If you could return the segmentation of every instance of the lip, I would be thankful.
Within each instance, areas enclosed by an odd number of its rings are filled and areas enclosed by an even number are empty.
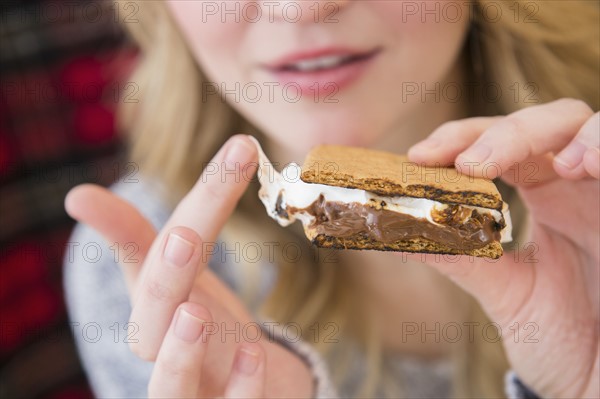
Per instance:
[[[285,86],[295,86],[303,97],[317,98],[329,95],[333,97],[338,92],[348,87],[361,76],[381,51],[381,47],[368,50],[359,50],[343,48],[324,48],[310,51],[297,52],[278,59],[271,63],[264,65],[265,69],[277,79],[279,83]],[[312,71],[303,71],[284,69],[287,65],[301,61],[327,56],[351,57],[355,59],[347,63],[331,68]],[[289,97],[294,97],[293,89],[290,89]]]

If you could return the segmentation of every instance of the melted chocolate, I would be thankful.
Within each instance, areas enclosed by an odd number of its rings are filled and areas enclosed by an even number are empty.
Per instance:
[[[321,196],[306,209],[288,208],[285,213],[304,211],[315,217],[315,221],[308,227],[316,229],[317,234],[343,238],[358,236],[367,237],[380,242],[386,243],[417,238],[424,238],[447,245],[449,247],[462,250],[480,248],[485,246],[491,242],[500,240],[500,230],[504,227],[502,223],[497,223],[491,215],[483,214],[471,209],[457,205],[451,205],[441,212],[437,211],[432,216],[434,220],[442,226],[431,223],[427,220],[388,210],[357,203],[328,202]]]

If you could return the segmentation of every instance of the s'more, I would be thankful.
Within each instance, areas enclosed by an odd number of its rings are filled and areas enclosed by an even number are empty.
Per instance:
[[[342,249],[396,251],[404,252],[466,255],[498,259],[503,254],[502,243],[510,242],[512,228],[509,211],[494,183],[490,180],[462,174],[453,167],[430,167],[409,162],[406,156],[370,149],[333,145],[323,145],[313,148],[306,157],[302,167],[291,162],[279,174],[256,142],[259,154],[258,178],[261,185],[259,196],[270,216],[283,226],[287,226],[297,220],[302,223],[307,238],[318,247]]]

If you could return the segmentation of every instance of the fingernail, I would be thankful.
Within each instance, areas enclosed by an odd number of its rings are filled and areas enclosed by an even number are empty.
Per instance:
[[[163,255],[164,259],[173,265],[181,267],[187,264],[194,253],[195,245],[191,242],[174,233],[169,233]]]
[[[490,156],[492,152],[492,148],[482,143],[477,143],[470,147],[464,152],[459,155],[461,162],[483,163]]]
[[[193,343],[197,341],[200,337],[203,331],[205,321],[195,316],[188,312],[183,309],[180,309],[176,318],[174,331],[176,336],[182,340],[186,342]]]
[[[253,375],[256,370],[258,366],[259,357],[258,353],[254,351],[249,348],[244,346],[237,351],[235,362],[235,367],[237,371],[241,373],[249,376]]]
[[[578,141],[573,141],[562,151],[555,157],[555,161],[561,165],[568,169],[573,169],[579,165],[582,161],[587,148],[584,144]]]
[[[226,165],[232,166],[242,163],[246,163],[252,159],[253,149],[254,151],[255,146],[249,142],[247,138],[236,137],[231,139],[231,142],[228,143],[228,147],[224,156]]]

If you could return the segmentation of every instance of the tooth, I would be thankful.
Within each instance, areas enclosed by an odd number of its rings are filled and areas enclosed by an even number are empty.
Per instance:
[[[330,68],[340,64],[345,60],[345,57],[335,56],[326,56],[318,58],[307,60],[302,60],[297,62],[292,65],[300,71],[307,71]]]
[[[295,68],[301,71],[306,71],[310,70],[315,69],[319,66],[316,60],[303,60],[293,64]]]
[[[341,62],[343,58],[338,56],[329,56],[327,57],[323,57],[318,59],[318,60],[320,64],[320,68],[330,68],[341,63]]]

